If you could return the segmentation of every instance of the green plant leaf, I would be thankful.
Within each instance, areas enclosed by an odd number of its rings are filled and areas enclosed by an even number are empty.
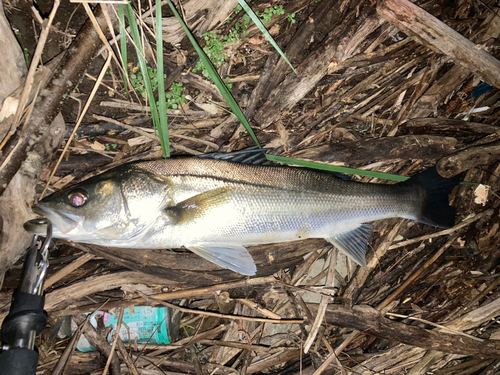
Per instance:
[[[229,90],[206,54],[200,46],[197,41],[172,3],[171,0],[166,0],[172,11],[186,33],[191,43],[195,49],[200,59],[207,69],[208,73],[220,92],[224,99],[238,119],[246,129],[256,144],[260,147],[260,144],[251,127],[244,115],[241,109],[231,94]]]
[[[127,43],[125,35],[126,35],[125,24],[125,5],[121,4],[118,4],[119,29],[121,37],[120,38],[120,51],[123,68],[124,75],[123,79],[124,83],[124,88],[127,96],[129,96],[128,86],[128,82],[127,77],[128,71],[127,64],[128,66],[127,49]]]
[[[315,169],[348,174],[361,176],[374,178],[378,178],[388,180],[401,182],[409,179],[409,177],[373,171],[363,170],[358,169],[332,165],[321,163],[280,156],[265,154],[268,160],[282,163],[287,164],[300,166]]]
[[[156,37],[157,63],[156,78],[158,90],[159,116],[160,124],[159,122],[158,133],[164,157],[170,157],[169,136],[166,99],[165,96],[164,78],[163,49],[162,15],[161,1],[157,0],[156,3],[156,12],[155,16],[156,24]]]
[[[277,44],[274,39],[267,30],[263,24],[260,19],[247,4],[244,0],[237,0],[241,6],[250,17],[267,39],[271,44],[278,52],[291,68],[296,75],[297,73],[294,68],[283,52]]]
[[[136,50],[137,57],[147,95],[154,127],[157,129],[164,157],[167,155],[167,145],[164,144],[164,139],[160,133],[160,120],[156,101],[155,101],[151,82],[146,61],[143,55],[141,39],[134,11],[131,5],[127,4],[126,6],[127,16],[129,23],[130,31]]]

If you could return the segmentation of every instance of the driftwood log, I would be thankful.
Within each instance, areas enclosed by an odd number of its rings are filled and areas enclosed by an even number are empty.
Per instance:
[[[477,137],[495,133],[500,130],[497,126],[454,119],[438,118],[413,118],[407,122],[404,131],[415,134],[437,135],[451,137],[468,137],[472,136]]]
[[[469,337],[436,330],[431,330],[394,321],[384,317],[380,312],[369,306],[355,306],[351,309],[336,305],[331,305],[327,310],[325,317],[328,323],[343,327],[351,328],[376,337],[424,348],[449,353],[475,356],[489,358],[496,358],[500,357],[500,342],[496,340],[476,339]]]
[[[500,160],[500,143],[499,141],[479,147],[472,147],[456,154],[442,159],[437,164],[437,169],[440,174],[445,177],[452,177],[462,172],[476,167],[489,165]]]
[[[338,64],[352,57],[368,35],[377,29],[383,21],[374,12],[372,7],[366,6],[359,8],[355,6],[348,10],[332,24],[332,30],[328,35],[325,41],[318,50],[308,56],[297,68],[297,75],[289,74],[280,85],[273,90],[267,100],[255,115],[255,119],[264,129],[280,118],[296,104],[309,92],[313,89],[316,85],[329,71],[329,63]],[[341,8],[339,0],[330,6]]]
[[[191,286],[207,285],[247,278],[245,276],[220,267],[192,253],[173,254],[167,250],[131,249],[104,247],[94,245],[74,244],[73,246],[117,263],[128,268],[165,279],[165,282],[170,281],[178,286]],[[303,256],[313,251],[329,245],[324,239],[310,239],[309,240],[289,242],[285,243],[254,246],[248,248],[257,266],[257,276],[266,276],[295,265],[303,261]]]
[[[339,162],[348,163],[351,165],[363,165],[380,160],[403,159],[422,159],[432,161],[451,154],[456,151],[457,139],[450,137],[444,137],[424,135],[412,135],[408,136],[391,137],[347,142],[335,143],[305,150],[295,153],[293,157],[305,159],[310,159],[321,162]]]
[[[100,39],[89,19],[79,35],[65,53],[59,65],[54,72],[48,84],[41,92],[29,120],[22,129],[18,129],[14,135],[8,140],[4,147],[5,152],[0,156],[0,163],[4,164],[0,172],[0,195],[4,192],[8,184],[28,156],[29,151],[33,150],[33,141],[39,140],[48,130],[49,126],[60,111],[65,99],[76,87],[84,75],[85,70],[94,57],[101,45]],[[109,32],[106,20],[99,7],[96,16],[103,33]]]
[[[0,275],[4,272],[20,257],[32,238],[23,228],[23,223],[32,216],[29,208],[35,197],[35,185],[41,172],[59,147],[62,141],[64,133],[64,121],[59,113],[65,100],[81,80],[89,63],[93,59],[101,44],[99,37],[90,21],[87,24],[65,53],[61,61],[46,86],[40,91],[40,95],[34,107],[29,121],[12,135],[5,145],[0,156],[0,163],[3,167],[0,171],[0,228],[1,232]],[[97,13],[97,17],[103,31],[107,32],[107,23],[101,11]]]
[[[411,36],[425,45],[437,51],[445,54],[470,71],[478,75],[486,82],[500,89],[500,61],[495,58],[483,49],[479,48],[472,42],[418,6],[407,0],[383,0],[377,2],[377,12],[389,22],[394,25],[402,31]]]

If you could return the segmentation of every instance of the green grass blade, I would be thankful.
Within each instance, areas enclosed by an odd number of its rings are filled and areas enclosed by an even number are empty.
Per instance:
[[[143,79],[150,108],[154,127],[158,131],[163,154],[166,158],[167,153],[166,146],[163,142],[163,138],[161,134],[160,121],[157,107],[153,92],[152,87],[147,68],[147,64],[142,52],[142,43],[134,11],[131,5],[127,3],[126,7],[130,30],[131,35],[135,45],[139,65]]]
[[[297,73],[294,68],[283,52],[263,24],[260,19],[247,4],[244,0],[237,0],[241,6],[263,34],[266,38],[291,68],[296,75]]]
[[[265,154],[268,160],[287,164],[300,166],[320,170],[343,173],[348,174],[356,175],[365,177],[378,178],[388,180],[401,182],[409,179],[409,177],[379,172],[358,169],[339,166],[335,166],[327,164],[322,163],[314,162],[291,158],[280,156]]]
[[[128,66],[127,50],[127,46],[125,24],[125,6],[122,4],[118,4],[119,29],[120,35],[121,35],[120,40],[120,50],[123,67],[125,77],[124,75],[123,79],[124,87],[127,97],[129,96],[128,85],[128,71],[127,64]]]
[[[229,106],[231,110],[246,129],[256,144],[260,147],[260,144],[245,116],[222,79],[206,54],[200,46],[195,38],[170,0],[167,0],[169,6],[177,19],[186,33],[191,43],[195,49],[201,60],[207,69],[211,78],[216,85],[222,96]]]
[[[157,72],[158,92],[159,114],[159,119],[160,121],[158,129],[158,133],[165,157],[170,157],[169,136],[167,112],[166,100],[164,83],[163,48],[162,16],[161,1],[157,0],[156,3],[156,15],[155,13],[156,27]]]

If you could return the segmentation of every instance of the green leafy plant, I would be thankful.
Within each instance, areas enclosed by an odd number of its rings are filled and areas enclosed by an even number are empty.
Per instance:
[[[200,46],[192,33],[187,26],[175,7],[170,0],[166,0],[174,15],[181,25],[187,36],[197,53],[203,63],[207,68],[208,73],[226,102],[229,106],[233,114],[236,116],[246,129],[256,144],[260,146],[259,142],[246,118],[245,117],[241,109],[231,94],[231,93],[225,83],[220,76],[204,50]]]
[[[271,21],[272,17],[275,15],[283,15],[285,12],[282,4],[278,6],[276,5],[273,7],[265,8],[263,14],[259,14],[255,13],[259,16],[263,23],[267,23]]]
[[[233,10],[233,12],[236,14],[238,14],[244,9],[240,6],[242,5],[237,5]]]
[[[129,23],[131,41],[134,45],[138,61],[138,65],[142,78],[142,84],[144,88],[142,95],[148,100],[154,127],[158,134],[164,157],[169,157],[170,153],[165,92],[164,87],[163,60],[163,36],[162,32],[156,32],[157,54],[157,68],[154,80],[151,73],[155,70],[149,70],[144,54],[140,29],[132,4],[118,4],[118,12],[121,25],[120,30],[124,29],[125,15]],[[161,2],[156,2],[156,30],[161,30],[162,15],[161,6]],[[152,81],[156,81],[154,86],[158,89],[158,103],[154,98],[154,93]],[[141,83],[138,74],[135,78],[137,85]],[[122,54],[125,48],[121,48]],[[126,64],[123,69],[126,70]]]
[[[219,38],[217,34],[207,32],[201,36],[206,40],[206,44],[203,50],[207,55],[210,59],[213,65],[218,69],[224,61],[228,59],[228,55],[223,53],[224,49],[224,44]],[[193,70],[193,72],[201,71],[202,75],[209,80],[210,75],[205,65],[202,61],[199,61]]]
[[[22,47],[23,53],[27,68],[29,69],[30,65],[30,61],[28,49],[26,47],[21,33],[19,29],[13,28],[13,30],[18,40],[20,46]]]
[[[295,24],[296,23],[295,16],[297,14],[293,13],[288,15],[287,16],[287,20],[293,24]]]
[[[231,91],[232,91],[232,83],[230,83],[230,78],[228,77],[226,77],[224,81],[225,84],[227,88]]]
[[[115,149],[119,146],[116,144],[112,144],[106,143],[105,145],[105,149],[106,151],[117,150]]]
[[[185,95],[182,94],[184,88],[182,83],[178,83],[174,82],[171,87],[169,91],[166,95],[166,107],[169,108],[177,109],[179,104],[184,104],[185,102]]]
[[[138,91],[143,98],[147,98],[147,92],[145,88],[144,82],[144,78],[142,74],[131,73],[130,78],[132,86]],[[147,74],[149,78],[151,84],[151,88],[154,93],[158,88],[159,82],[157,69],[151,67],[147,67]],[[163,74],[163,80],[166,78],[166,74]]]

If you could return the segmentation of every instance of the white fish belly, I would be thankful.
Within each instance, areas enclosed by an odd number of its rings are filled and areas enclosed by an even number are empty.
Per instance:
[[[363,223],[380,219],[408,215],[404,207],[395,205],[393,199],[384,205],[369,198],[351,199],[337,195],[300,192],[286,193],[272,189],[259,188],[258,191],[244,191],[234,192],[229,199],[222,204],[212,207],[207,207],[201,215],[195,215],[180,223],[171,223],[169,216],[160,220],[145,234],[142,245],[153,248],[174,248],[201,243],[252,245],[300,240],[310,238],[328,238],[354,229]]]

